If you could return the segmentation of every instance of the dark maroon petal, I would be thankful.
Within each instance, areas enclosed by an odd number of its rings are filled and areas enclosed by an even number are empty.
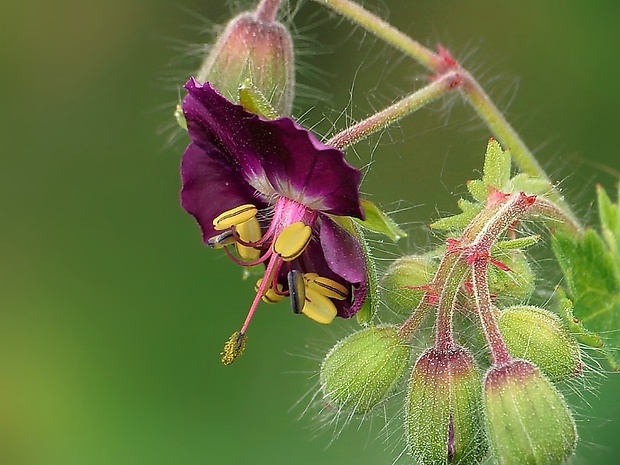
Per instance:
[[[362,247],[358,240],[342,227],[337,224],[325,215],[321,215],[320,236],[320,242],[329,268],[335,273],[351,283],[356,284],[366,282],[367,278],[367,273],[366,262]]]
[[[186,85],[188,93],[183,102],[183,110],[191,140],[201,146],[214,146],[218,148],[224,160],[238,171],[240,177],[264,195],[269,196],[275,193],[268,180],[262,164],[262,158],[256,148],[255,137],[247,122],[258,117],[246,111],[240,106],[234,104],[223,97],[208,83],[201,85],[190,79]]]
[[[354,315],[361,307],[357,301],[352,301],[352,295],[353,285],[340,276],[333,272],[328,265],[318,238],[314,238],[311,242],[299,261],[294,265],[301,267],[304,272],[316,273],[320,276],[328,278],[340,283],[348,289],[351,295],[345,300],[332,300],[337,310],[337,315],[342,318],[348,318]]]
[[[201,228],[204,242],[220,232],[213,230],[213,219],[223,212],[243,204],[251,203],[262,209],[266,206],[263,200],[257,198],[255,191],[245,182],[237,169],[226,161],[219,149],[205,142],[201,147],[192,142],[188,147],[183,156],[181,167],[182,188],[181,193],[181,204],[186,211],[194,216]]]
[[[238,167],[244,178],[254,189],[266,196],[277,194],[297,201],[315,210],[342,216],[364,218],[359,199],[360,171],[347,163],[342,152],[322,143],[311,133],[287,117],[272,121],[264,120],[222,97],[207,83],[201,86],[191,79],[186,85],[189,93],[182,105],[191,139],[200,145],[208,143],[221,149],[231,163]]]
[[[300,126],[289,118],[281,118],[274,121],[252,120],[250,125],[256,128],[254,132],[265,134],[265,141],[262,145],[263,166],[271,183],[279,194],[297,201],[312,209],[340,216],[351,216],[364,218],[359,199],[359,187],[361,180],[361,172],[345,161],[343,152],[322,143],[310,132]]]

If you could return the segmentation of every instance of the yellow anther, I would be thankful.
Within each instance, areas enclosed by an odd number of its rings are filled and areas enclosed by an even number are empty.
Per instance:
[[[302,222],[295,222],[284,229],[277,238],[273,246],[273,250],[285,261],[292,261],[301,255],[309,243],[312,232],[311,228]]]
[[[262,235],[259,223],[255,216],[250,218],[250,219],[235,226],[235,230],[241,240],[247,243],[256,242],[260,239]],[[257,260],[260,256],[260,250],[252,247],[245,246],[237,242],[235,246],[240,258],[248,262]]]
[[[223,352],[221,354],[222,357],[221,360],[224,365],[229,365],[233,363],[236,358],[240,356],[243,352],[245,348],[246,342],[246,335],[239,332],[234,332],[224,346]]]
[[[349,294],[349,292],[347,288],[341,284],[331,279],[319,276],[314,273],[308,273],[304,275],[307,287],[312,289],[331,299],[343,300],[347,298]]]
[[[235,240],[233,236],[232,231],[226,231],[218,235],[212,237],[207,240],[208,246],[214,249],[220,249],[228,245],[235,243]]]
[[[323,324],[330,324],[337,314],[337,310],[333,302],[327,297],[311,288],[306,288],[306,301],[304,306],[302,309],[302,313],[317,322]]]
[[[287,274],[287,279],[291,301],[291,308],[293,313],[300,314],[305,304],[305,285],[303,273],[299,270],[292,270]]]
[[[257,208],[251,204],[245,204],[224,212],[218,216],[213,221],[214,230],[225,230],[230,228],[230,227],[238,225],[247,221],[255,216],[257,212]]]
[[[264,302],[269,303],[276,303],[284,299],[284,295],[279,294],[270,286],[265,293],[261,298]],[[262,283],[263,279],[264,278],[260,278],[257,282],[255,286],[255,292],[258,292]],[[277,284],[278,291],[282,291],[282,286]]]

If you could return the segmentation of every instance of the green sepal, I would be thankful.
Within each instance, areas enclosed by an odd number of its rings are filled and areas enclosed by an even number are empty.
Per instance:
[[[367,230],[382,234],[388,237],[394,242],[395,242],[407,236],[407,233],[400,228],[398,224],[372,202],[365,199],[360,199],[361,206],[364,212],[365,220],[361,220],[354,218],[355,222]]]
[[[601,186],[597,186],[597,195],[599,214],[601,225],[602,235],[605,240],[610,251],[615,258],[618,265],[620,268],[620,184],[619,186],[618,197],[619,203],[614,205],[605,191]]]
[[[442,230],[453,230],[457,229],[460,230],[465,229],[469,224],[483,208],[481,204],[471,202],[464,199],[459,199],[458,204],[459,208],[463,211],[460,214],[440,219],[429,226],[433,229]]]
[[[510,182],[510,192],[524,192],[529,195],[543,195],[548,193],[552,190],[553,186],[546,180],[530,176],[529,174],[521,173],[513,177]]]
[[[480,178],[475,180],[471,180],[467,182],[467,188],[469,192],[474,199],[479,202],[484,202],[488,194],[488,189],[485,183]]]
[[[560,287],[555,292],[559,302],[559,314],[571,333],[579,342],[596,350],[603,355],[612,371],[618,371],[619,367],[611,352],[604,347],[605,343],[599,334],[594,333],[590,331],[584,326],[582,321],[575,317],[573,311],[573,302],[567,297],[565,292]]]
[[[182,108],[181,104],[180,103],[175,106],[174,116],[178,125],[183,129],[187,131],[187,124]]]
[[[520,250],[531,246],[535,244],[540,240],[541,236],[539,235],[532,235],[510,240],[499,241],[494,244],[491,249],[492,255],[498,253],[505,251],[514,250],[519,249]]]
[[[378,274],[370,248],[364,234],[363,230],[354,219],[349,217],[333,216],[329,215],[331,219],[342,227],[356,238],[357,238],[361,246],[366,265],[367,273],[367,296],[365,301],[361,308],[356,314],[356,318],[359,324],[365,326],[370,325],[377,311],[379,303],[379,297]]]
[[[588,229],[581,239],[576,240],[558,231],[552,238],[552,247],[564,274],[569,296],[573,303],[573,314],[588,332],[598,335],[613,358],[614,366],[620,365],[620,355],[618,351],[620,347],[620,274],[616,260],[608,251],[602,238],[595,231]]]
[[[272,120],[277,119],[279,116],[277,112],[265,97],[263,93],[255,86],[252,83],[248,77],[238,88],[239,98],[239,102],[244,108],[246,110],[257,115],[264,117],[265,119]]]
[[[352,226],[359,241],[362,247],[366,264],[368,284],[367,297],[361,309],[357,312],[356,317],[359,324],[365,326],[370,325],[378,309],[379,301],[379,296],[378,275],[374,260],[369,247],[362,230],[355,222],[351,222]]]
[[[482,180],[487,189],[492,188],[500,191],[504,191],[510,179],[511,163],[510,151],[504,151],[497,140],[491,138],[488,143],[486,151]]]

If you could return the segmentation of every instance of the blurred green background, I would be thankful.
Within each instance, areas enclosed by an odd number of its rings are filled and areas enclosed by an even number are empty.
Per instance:
[[[327,329],[291,315],[285,305],[261,309],[252,325],[247,353],[233,367],[224,368],[218,360],[222,344],[242,321],[252,297],[252,283],[240,281],[240,271],[221,254],[204,249],[194,222],[180,209],[178,165],[185,140],[169,144],[171,110],[188,72],[198,64],[190,45],[209,40],[210,22],[226,22],[232,5],[213,0],[61,0],[53,1],[0,2],[0,339],[0,465],[218,464],[390,464],[403,449],[397,416],[386,434],[379,419],[351,426],[329,445],[339,427],[318,428],[320,421],[302,412],[311,403],[319,360],[337,338],[351,331],[355,323],[341,321]],[[387,1],[368,3],[425,44],[444,43],[473,71],[561,185],[582,216],[593,220],[593,187],[598,181],[610,190],[618,180],[618,109],[620,105],[620,3],[609,1]],[[409,251],[428,245],[422,230],[439,212],[455,211],[456,196],[465,192],[464,184],[480,167],[488,132],[457,99],[446,109],[440,103],[411,117],[379,139],[359,145],[357,166],[373,163],[362,187],[378,202],[395,211],[413,234],[400,248]],[[358,119],[424,83],[425,71],[390,49],[310,2],[304,2],[294,15],[303,66],[298,81],[314,91],[302,90],[296,113],[323,132],[347,124],[341,112]],[[619,379],[598,377],[574,387],[586,398],[576,406],[582,438],[574,464],[618,463]]]

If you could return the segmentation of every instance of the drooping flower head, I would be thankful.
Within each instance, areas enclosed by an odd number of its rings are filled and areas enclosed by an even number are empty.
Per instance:
[[[234,262],[246,267],[264,264],[265,274],[256,284],[256,295],[240,332],[234,334],[225,347],[222,362],[230,364],[243,350],[247,327],[260,301],[277,302],[289,296],[293,313],[302,313],[320,323],[330,323],[334,317],[350,318],[361,308],[367,294],[367,270],[362,248],[356,237],[340,223],[346,217],[364,218],[359,195],[361,172],[347,163],[342,152],[321,142],[311,133],[289,118],[266,120],[225,99],[208,83],[201,85],[192,79],[186,85],[188,94],[182,105],[191,141],[184,154],[181,168],[182,184],[181,199],[183,208],[196,219],[202,231],[203,241],[212,248],[223,248]]]

